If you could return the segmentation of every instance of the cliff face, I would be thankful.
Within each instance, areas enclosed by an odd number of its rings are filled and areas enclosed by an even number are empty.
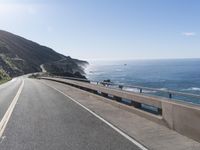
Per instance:
[[[5,31],[0,30],[0,69],[5,71],[8,75],[12,77],[20,75],[34,72],[38,72],[42,71],[41,66],[42,64],[43,66],[47,72],[51,73],[62,74],[72,74],[72,75],[76,72],[83,74],[84,72],[83,66],[87,64],[87,63],[88,62],[79,60],[73,59],[70,57],[65,56],[54,51],[53,49],[43,46],[31,41],[21,37]]]

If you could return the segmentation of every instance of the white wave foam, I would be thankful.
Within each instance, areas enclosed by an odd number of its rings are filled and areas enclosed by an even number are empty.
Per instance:
[[[132,88],[124,87],[123,90],[133,92],[138,92],[139,90],[135,88]]]
[[[169,89],[166,88],[159,88],[159,90],[165,91]]]
[[[139,90],[140,89],[135,88],[131,88],[126,87],[122,88],[126,91],[135,92],[137,92],[138,94]],[[156,91],[144,90],[143,88],[142,93],[156,93]]]
[[[143,93],[156,93],[156,91],[144,90],[143,89]]]
[[[200,91],[200,88],[198,87],[190,87],[192,88],[184,89],[182,90],[184,91]]]

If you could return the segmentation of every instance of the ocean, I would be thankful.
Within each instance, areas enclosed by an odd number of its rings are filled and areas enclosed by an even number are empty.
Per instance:
[[[146,87],[159,89],[164,90],[172,90],[187,93],[200,94],[200,59],[170,59],[166,60],[137,60],[115,61],[93,61],[89,62],[90,64],[86,69],[86,77],[90,80],[97,81],[101,81],[109,79],[114,83],[122,85],[133,86],[142,86]],[[196,98],[186,97],[182,97],[178,96],[174,99],[182,100],[187,102],[196,104],[200,104],[200,99]],[[133,89],[129,88],[128,91],[134,91]]]

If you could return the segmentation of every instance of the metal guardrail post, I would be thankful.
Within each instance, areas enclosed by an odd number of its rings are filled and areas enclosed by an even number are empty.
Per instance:
[[[118,85],[119,89],[123,90],[121,89],[123,89],[123,85],[119,85],[119,87]]]
[[[169,99],[172,99],[172,93],[169,93]]]

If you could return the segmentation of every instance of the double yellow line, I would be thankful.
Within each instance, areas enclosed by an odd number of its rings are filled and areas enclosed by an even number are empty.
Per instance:
[[[16,104],[22,91],[24,85],[24,81],[22,78],[22,82],[17,92],[17,93],[14,98],[6,112],[3,117],[0,123],[0,138],[1,138],[3,134],[7,124],[10,118]]]

